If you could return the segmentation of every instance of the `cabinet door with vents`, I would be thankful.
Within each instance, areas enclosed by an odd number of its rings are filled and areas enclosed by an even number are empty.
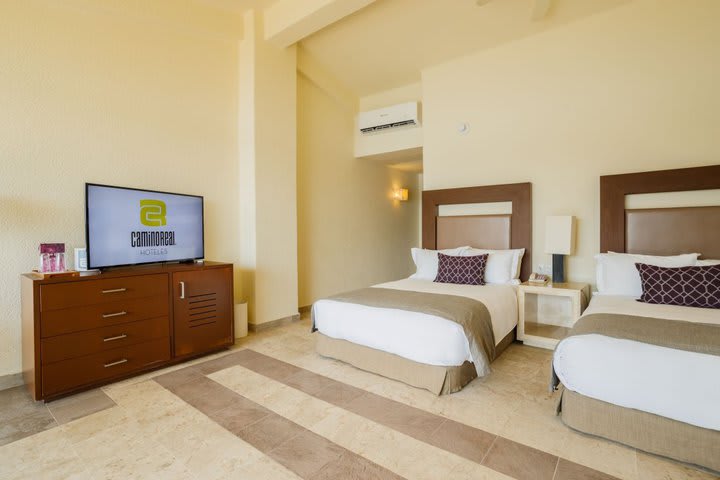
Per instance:
[[[231,345],[234,341],[233,324],[233,285],[231,268],[216,268],[173,273],[174,315],[174,340],[175,356],[183,356],[201,353]]]

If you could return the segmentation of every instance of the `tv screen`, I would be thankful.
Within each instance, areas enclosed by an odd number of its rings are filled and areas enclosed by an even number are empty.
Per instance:
[[[191,260],[204,258],[203,197],[94,184],[86,184],[86,234],[88,265],[91,269],[162,262]]]

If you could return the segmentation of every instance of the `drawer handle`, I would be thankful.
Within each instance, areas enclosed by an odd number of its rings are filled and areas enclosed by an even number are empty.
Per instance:
[[[185,282],[181,281],[179,283],[181,291],[179,299],[185,299]]]
[[[108,318],[122,316],[127,315],[127,312],[125,311],[120,311],[122,312],[110,313],[106,314],[102,314],[103,319],[104,318]]]
[[[127,288],[118,288],[114,289],[102,290],[102,293],[105,294],[115,293],[119,293],[127,291]]]
[[[108,342],[122,339],[127,338],[127,334],[122,334],[117,336],[105,338],[103,340],[104,342]]]
[[[121,360],[109,363],[104,365],[105,368],[108,368],[114,366],[120,365],[128,362],[128,360],[127,359],[123,359]]]

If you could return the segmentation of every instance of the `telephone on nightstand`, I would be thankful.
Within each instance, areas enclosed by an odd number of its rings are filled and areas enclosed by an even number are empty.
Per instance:
[[[545,285],[549,283],[549,276],[544,274],[535,273],[533,272],[529,278],[528,282],[531,284],[540,285]]]

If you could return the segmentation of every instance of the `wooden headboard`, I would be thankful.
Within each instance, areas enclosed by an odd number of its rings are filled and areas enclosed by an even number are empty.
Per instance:
[[[519,183],[515,184],[484,186],[424,191],[422,201],[422,246],[427,249],[448,248],[466,245],[478,248],[498,249],[525,248],[521,269],[521,279],[526,280],[532,271],[532,183]],[[439,216],[439,206],[446,205],[477,204],[498,202],[511,202],[512,208],[510,214],[490,215]]]
[[[605,176],[600,176],[600,243],[601,253],[607,251],[661,255],[699,252],[705,258],[720,258],[720,205],[714,206],[642,209],[626,209],[626,195],[720,189],[720,165],[712,166]]]

